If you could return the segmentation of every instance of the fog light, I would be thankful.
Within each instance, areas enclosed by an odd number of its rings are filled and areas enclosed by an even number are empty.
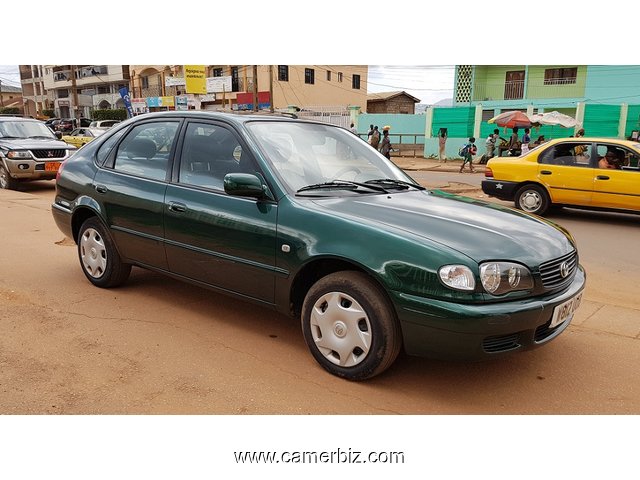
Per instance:
[[[27,170],[29,169],[29,165],[27,164],[20,164],[19,163],[18,168],[22,170]]]

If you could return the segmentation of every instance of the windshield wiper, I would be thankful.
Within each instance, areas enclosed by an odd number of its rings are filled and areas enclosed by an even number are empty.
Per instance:
[[[0,136],[0,139],[23,139],[26,137],[10,136]]]
[[[389,193],[385,188],[378,186],[369,184],[343,180],[339,180],[337,181],[333,181],[309,185],[298,189],[296,193],[300,193],[306,191],[320,189],[344,189],[357,190],[357,188],[361,187],[383,193]]]
[[[39,138],[52,139],[56,139],[56,137],[49,136],[43,135],[36,135],[32,136],[27,137],[30,139]]]
[[[426,190],[426,188],[420,185],[413,183],[395,179],[388,178],[382,179],[369,180],[364,183],[367,184],[384,185],[388,187],[391,186],[402,189],[414,188],[418,190]]]

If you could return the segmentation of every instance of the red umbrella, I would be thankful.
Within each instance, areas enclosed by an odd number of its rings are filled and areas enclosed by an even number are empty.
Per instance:
[[[487,121],[490,123],[494,123],[499,126],[507,128],[521,127],[528,128],[532,126],[532,124],[528,116],[524,113],[520,111],[506,111],[508,112],[503,112]]]

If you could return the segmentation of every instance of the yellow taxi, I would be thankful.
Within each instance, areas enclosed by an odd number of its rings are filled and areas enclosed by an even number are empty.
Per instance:
[[[72,131],[68,134],[61,137],[61,140],[67,143],[75,146],[79,148],[95,139],[106,131],[105,129],[91,128],[87,127],[85,128],[77,128]]]
[[[484,194],[508,201],[514,201],[517,208],[527,212],[542,215],[552,206],[567,206],[628,212],[640,212],[640,142],[606,138],[571,137],[551,140],[538,146],[521,157],[495,157],[489,160],[482,185]]]

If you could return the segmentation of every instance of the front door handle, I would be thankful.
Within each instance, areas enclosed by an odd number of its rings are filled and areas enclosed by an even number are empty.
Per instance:
[[[188,207],[184,204],[177,202],[169,202],[169,210],[173,211],[174,212],[186,212],[187,208]]]
[[[602,175],[598,175],[596,178],[596,179],[601,180],[608,180],[611,178],[608,176]]]
[[[551,175],[552,173],[552,171],[545,170],[541,170],[540,173],[543,175]]]
[[[99,185],[95,185],[95,190],[99,193],[107,193],[108,190],[106,186],[98,184]]]

